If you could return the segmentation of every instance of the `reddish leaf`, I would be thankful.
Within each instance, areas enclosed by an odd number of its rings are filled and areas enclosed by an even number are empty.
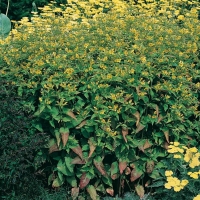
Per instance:
[[[89,143],[90,151],[88,157],[89,158],[90,158],[96,148],[96,145],[90,140],[87,142]]]
[[[97,198],[97,193],[95,187],[93,185],[89,185],[87,188],[87,192],[88,192],[92,200],[96,200]]]
[[[150,144],[148,140],[146,140],[143,146],[139,146],[138,148],[142,151],[144,152],[145,149],[147,149],[153,145],[151,144]]]
[[[131,182],[135,181],[137,179],[143,174],[142,171],[137,170],[139,169],[134,168],[131,172],[131,177],[130,178]]]
[[[131,169],[128,167],[126,167],[125,172],[126,175],[129,175],[131,173]]]
[[[145,126],[140,123],[139,122],[138,128],[137,126],[136,133],[137,133],[144,129]]]
[[[167,151],[168,149],[169,143],[168,142],[164,142],[163,146]]]
[[[122,128],[122,134],[125,141],[127,143],[126,135],[128,135],[128,128]]]
[[[130,167],[134,169],[135,168],[135,164],[133,162],[132,164],[131,162]]]
[[[87,186],[90,181],[89,177],[88,179],[87,177],[85,172],[84,172],[81,177],[80,180],[79,186],[81,190],[82,189]]]
[[[56,151],[59,151],[57,144],[52,145],[49,149],[49,154]]]
[[[113,188],[108,188],[107,187],[106,192],[112,196],[114,196],[114,192]]]
[[[95,166],[102,175],[105,176],[106,175],[106,171],[105,170],[102,162],[98,162],[95,160],[93,161]]]
[[[145,190],[144,192],[144,187],[140,185],[137,185],[135,188],[136,192],[140,198],[143,198],[144,196]]]
[[[75,187],[71,189],[71,196],[73,200],[74,200],[78,197],[79,193],[79,188],[77,187]]]
[[[167,130],[163,132],[165,133],[164,134],[167,142],[170,143],[169,140],[169,130]]]
[[[76,146],[78,147],[72,148],[72,152],[73,150],[75,154],[76,153],[83,161],[83,155],[82,150],[80,146]]]
[[[125,161],[119,161],[119,166],[120,174],[122,174],[124,170],[125,170],[127,166],[127,162]]]
[[[144,149],[144,150],[149,148],[153,145],[148,141],[150,140],[146,140],[146,141],[143,147]]]
[[[76,128],[76,129],[80,129],[81,128],[86,124],[86,120],[83,120]]]
[[[63,145],[65,148],[65,146],[67,142],[69,137],[69,133],[63,133],[61,134],[62,138]]]
[[[153,169],[154,171],[154,165],[155,167],[154,161],[150,160],[152,161],[147,161],[146,166],[146,172],[148,173],[152,173]]]
[[[76,120],[77,120],[76,117],[72,111],[68,111],[67,115]]]
[[[71,162],[71,164],[85,164],[85,161],[80,159],[81,158],[77,156],[77,157],[74,158]]]
[[[137,110],[136,114],[135,112],[134,115],[136,117],[137,121],[136,122],[136,126],[138,126],[140,121],[140,114]]]
[[[158,118],[157,124],[158,123],[161,121],[163,120],[161,119],[165,118],[161,115],[159,115]]]
[[[119,174],[116,173],[116,174],[111,175],[111,179],[113,180],[117,180],[115,179],[119,178]]]

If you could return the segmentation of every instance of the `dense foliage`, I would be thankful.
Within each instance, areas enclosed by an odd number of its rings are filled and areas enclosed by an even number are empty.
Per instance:
[[[34,174],[34,164],[33,166],[34,157],[39,149],[43,147],[47,138],[44,134],[40,133],[33,128],[31,124],[31,116],[25,116],[23,110],[22,104],[23,98],[16,97],[15,90],[13,86],[9,86],[5,84],[5,82],[0,81],[1,88],[0,91],[0,156],[0,195],[2,200],[4,197],[9,196],[20,194],[25,194],[29,196],[29,197],[37,193],[37,182],[36,177]]]
[[[96,1],[70,1],[58,9],[53,2],[43,8],[40,15],[35,14],[29,23],[28,18],[24,18],[17,24],[10,37],[1,41],[0,58],[0,77],[6,84],[16,88],[16,97],[25,98],[22,102],[24,110],[34,117],[30,124],[42,133],[47,133],[50,137],[48,147],[40,149],[34,160],[35,170],[42,170],[48,177],[48,182],[53,188],[57,188],[64,184],[70,188],[72,199],[76,198],[83,199],[82,192],[86,189],[92,199],[96,200],[107,193],[113,196],[117,194],[121,195],[127,191],[135,191],[140,197],[153,192],[155,187],[161,188],[162,192],[168,190],[164,188],[165,178],[165,171],[169,166],[171,159],[166,150],[171,141],[178,141],[187,147],[192,146],[199,148],[200,135],[199,112],[200,66],[199,47],[200,28],[198,18],[198,2],[194,1],[195,8],[187,9],[191,2],[178,0],[157,2],[153,0],[146,4],[139,0],[136,5],[133,1],[126,2],[118,0]],[[193,198],[196,192],[192,192],[187,198]],[[179,170],[179,161],[175,168]],[[182,199],[187,197],[182,195]]]

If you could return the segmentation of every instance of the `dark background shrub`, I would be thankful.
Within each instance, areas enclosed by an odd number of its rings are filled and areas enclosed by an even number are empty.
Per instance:
[[[34,168],[33,164],[34,156],[39,148],[40,150],[45,143],[46,137],[44,133],[40,133],[36,134],[34,133],[30,123],[32,117],[28,115],[26,116],[24,111],[21,105],[22,98],[16,97],[14,95],[14,89],[12,86],[8,86],[5,82],[1,82],[0,97],[0,164],[0,197],[8,199],[8,196],[14,196],[18,194],[25,194],[30,197],[37,193],[38,180],[34,173]]]

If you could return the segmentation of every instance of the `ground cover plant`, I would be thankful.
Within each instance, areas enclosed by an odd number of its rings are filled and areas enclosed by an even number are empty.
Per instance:
[[[167,179],[165,174],[170,162],[174,162],[174,169],[179,167],[179,162],[173,161],[167,151],[169,143],[177,140],[187,148],[194,147],[199,148],[199,91],[200,87],[199,78],[199,43],[200,29],[198,17],[198,1],[150,1],[146,3],[138,1],[136,5],[133,1],[70,1],[58,9],[53,2],[43,8],[40,15],[34,14],[31,20],[24,18],[14,28],[9,37],[1,41],[0,60],[0,75],[2,80],[16,88],[16,96],[26,97],[22,103],[26,112],[33,116],[32,126],[41,132],[47,133],[50,139],[47,145],[39,150],[34,160],[35,169],[48,177],[48,184],[55,189],[63,185],[71,190],[71,199],[84,199],[87,192],[92,200],[108,195],[121,197],[125,193],[130,191],[137,194],[141,198],[148,194],[152,196],[161,195],[170,188],[163,189]],[[199,194],[192,190],[185,198],[192,199]],[[181,191],[173,195],[182,195]]]

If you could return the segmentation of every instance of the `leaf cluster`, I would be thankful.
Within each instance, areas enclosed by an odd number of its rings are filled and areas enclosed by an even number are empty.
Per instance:
[[[108,6],[106,0],[105,5],[98,1],[98,6],[90,1],[91,5],[86,1],[70,1],[68,5],[58,8],[51,4],[44,7],[41,15],[34,15],[30,22],[24,17],[12,32],[13,36],[2,42],[2,47],[0,51],[0,75],[17,88],[17,95],[25,98],[23,105],[35,118],[30,124],[39,131],[47,133],[50,137],[48,145],[35,156],[35,169],[43,169],[49,177],[48,182],[53,188],[57,188],[64,184],[71,187],[71,199],[81,198],[80,192],[87,191],[92,199],[98,199],[100,195],[121,195],[127,191],[135,191],[142,199],[145,194],[154,190],[149,186],[152,182],[160,180],[164,177],[165,166],[162,161],[167,160],[167,147],[170,141],[179,141],[186,146],[190,145],[198,146],[199,136],[199,63],[199,40],[200,34],[197,10],[187,11],[183,9],[184,19],[176,16],[174,9],[168,10],[168,6],[161,14],[152,4],[151,10],[133,4],[114,2],[107,13],[102,12],[103,8]]]

